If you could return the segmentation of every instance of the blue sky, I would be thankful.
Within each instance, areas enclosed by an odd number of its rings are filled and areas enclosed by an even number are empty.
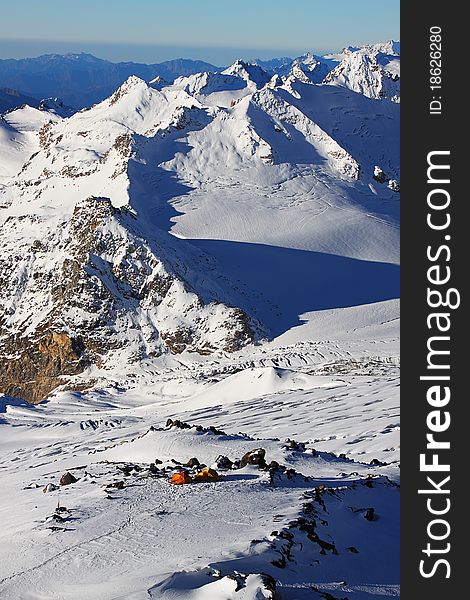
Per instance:
[[[19,2],[1,2],[0,37],[0,58],[18,58],[52,52],[60,53],[86,51],[111,60],[131,60],[145,62],[155,62],[180,57],[198,58],[218,64],[225,64],[238,57],[245,58],[293,55],[309,50],[319,53],[339,49],[345,46],[399,38],[399,0],[335,0],[328,2],[321,0],[81,0],[74,1],[59,0],[23,0]]]

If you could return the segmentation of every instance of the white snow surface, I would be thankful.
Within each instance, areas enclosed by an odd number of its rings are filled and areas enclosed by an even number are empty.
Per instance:
[[[399,107],[394,97],[379,99],[377,81],[350,84],[361,71],[366,50],[347,49],[337,58],[340,75],[326,83],[315,82],[316,58],[305,54],[284,78],[270,78],[260,67],[238,61],[223,73],[205,73],[149,85],[133,76],[106,101],[66,118],[27,107],[6,114],[0,122],[0,216],[2,251],[19,259],[13,278],[17,291],[8,297],[8,326],[13,332],[27,323],[31,332],[48,318],[52,300],[35,290],[35,272],[56,274],[72,250],[67,235],[77,209],[86,208],[85,198],[109,199],[110,206],[121,211],[103,226],[102,236],[110,245],[94,263],[98,273],[123,267],[139,273],[152,263],[154,275],[170,272],[175,278],[169,298],[158,307],[127,302],[125,293],[105,280],[121,307],[114,334],[127,344],[55,391],[48,400],[35,406],[0,394],[0,597],[27,600],[112,600],[125,599],[272,600],[272,584],[281,600],[321,599],[323,593],[360,600],[399,597],[399,416],[398,193],[373,179],[376,165],[391,179],[399,181]],[[201,337],[219,349],[209,354],[155,352],[161,327],[202,319]],[[234,307],[240,307],[260,325],[261,338],[231,354],[219,348],[221,325],[229,318]],[[174,486],[167,479],[192,457],[220,472],[221,481]],[[255,464],[228,470],[216,466],[220,454],[234,461],[256,448],[264,448],[267,462],[276,461],[294,472],[260,470]],[[368,47],[368,57],[399,56],[398,45]],[[79,330],[87,311],[79,306],[67,322]],[[60,476],[69,470],[78,481],[59,487]],[[189,429],[165,425],[168,418],[192,424]],[[380,68],[395,76],[397,64],[388,59]],[[29,248],[39,241],[51,246],[33,255]],[[204,309],[194,303],[195,292],[206,301]],[[127,248],[140,249],[137,259]],[[363,517],[374,507],[371,521]]]

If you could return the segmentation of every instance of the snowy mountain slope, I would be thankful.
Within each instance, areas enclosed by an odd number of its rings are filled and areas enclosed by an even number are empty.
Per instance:
[[[332,55],[332,57],[340,59],[339,64],[325,76],[324,82],[344,86],[368,97],[380,99],[388,99],[394,102],[400,102],[400,43],[391,41],[383,44],[368,45],[358,48],[346,48],[340,55]]]
[[[31,474],[33,487],[18,494],[17,515],[23,517],[21,531],[14,520],[4,538],[9,544],[10,561],[3,561],[1,592],[11,596],[22,594],[27,598],[39,594],[54,598],[181,597],[188,597],[189,590],[203,586],[199,598],[229,599],[235,589],[242,588],[245,599],[259,598],[253,579],[256,575],[269,574],[276,588],[287,598],[311,597],[313,581],[324,589],[337,582],[339,573],[344,574],[355,598],[364,598],[377,586],[386,598],[397,594],[397,567],[386,563],[383,556],[396,554],[397,535],[390,535],[390,525],[396,518],[396,487],[379,477],[371,491],[359,477],[337,477],[338,469],[357,467],[339,460],[329,462],[322,478],[315,479],[310,485],[328,481],[327,488],[319,499],[303,478],[289,479],[280,477],[279,483],[269,484],[268,474],[253,468],[225,473],[221,482],[172,488],[165,479],[149,475],[147,463],[103,463],[77,449],[77,457],[88,465],[84,470],[71,461],[60,459],[53,472],[40,467]],[[66,508],[58,520],[53,518],[58,491],[42,494],[41,485],[55,481],[68,462],[71,471],[81,479],[60,492],[60,505]],[[309,532],[317,531],[318,543],[309,538],[296,526],[304,516],[303,510],[310,511]],[[134,464],[140,469],[125,477],[123,489],[105,488],[106,484],[123,481],[121,465]],[[364,508],[372,499],[379,518],[376,522],[366,521]],[[286,543],[289,531],[296,543],[290,554]],[[309,561],[318,564],[317,570],[304,570]],[[286,552],[290,559],[288,567],[282,567]],[[238,575],[240,584],[232,587],[230,583]],[[257,584],[263,589],[262,582],[272,581],[264,576]],[[316,528],[312,519],[314,514],[321,523]],[[382,553],[372,552],[379,545]],[[355,548],[357,556],[352,556],[351,547]],[[322,543],[330,550],[322,552]],[[22,571],[21,564],[31,565]]]
[[[318,301],[314,281],[301,292],[301,310],[278,298],[276,292],[251,280],[251,270],[237,267],[241,246],[227,258],[227,245],[205,242],[189,244],[180,237],[201,238],[201,215],[205,237],[308,250],[295,271],[287,267],[286,272],[300,278],[305,261],[320,273],[334,273],[343,279],[347,271],[364,278],[366,271],[358,261],[354,271],[346,260],[325,270],[324,259],[312,251],[370,261],[397,262],[396,194],[374,181],[374,164],[396,178],[398,171],[397,106],[373,101],[340,88],[305,84],[295,78],[276,86],[259,67],[239,62],[222,74],[193,76],[157,90],[135,76],[128,79],[112,96],[98,105],[61,120],[56,113],[37,131],[38,149],[2,191],[2,235],[6,252],[17,257],[13,264],[4,263],[3,312],[2,330],[4,355],[16,355],[5,372],[6,392],[38,399],[59,384],[61,375],[74,376],[90,365],[107,361],[126,346],[126,356],[133,361],[168,350],[206,352],[234,350],[262,335],[261,321],[272,335],[292,326],[300,312],[364,302],[366,298]],[[287,213],[308,218],[300,233],[285,223],[273,230],[272,226]],[[366,300],[373,301],[394,297],[395,283],[378,286]],[[18,382],[25,370],[40,381],[37,394]],[[263,182],[269,201],[254,202],[250,190]],[[256,272],[264,253],[251,246],[251,260]],[[167,235],[174,219],[170,202],[183,214],[172,230],[177,237]],[[8,116],[10,123],[27,119],[19,110]],[[215,92],[225,94],[222,106],[213,105]],[[207,228],[205,214],[207,210],[218,215]],[[38,110],[31,117],[33,132],[38,129]],[[226,105],[229,93],[244,94]],[[188,220],[186,206],[190,206],[190,231],[184,227]],[[237,219],[250,217],[252,229]],[[300,186],[300,190],[292,203],[292,190]],[[242,210],[236,206],[242,191]],[[284,265],[284,257],[272,264]],[[218,263],[203,253],[217,257]]]
[[[50,121],[54,122],[57,118],[55,113],[44,110],[39,110],[27,105],[26,105],[4,115],[0,115],[0,186],[5,178],[15,176],[27,161],[39,148],[38,132],[44,125]]]
[[[257,574],[270,574],[280,595],[289,600],[301,600],[325,593],[362,599],[398,596],[398,489],[383,477],[398,478],[397,372],[387,358],[396,354],[397,346],[380,321],[397,313],[393,307],[377,306],[372,313],[363,307],[341,317],[354,331],[341,328],[342,346],[336,346],[338,315],[316,329],[323,342],[309,368],[330,365],[330,375],[316,377],[313,388],[283,390],[265,381],[264,398],[221,402],[217,399],[218,379],[234,391],[222,369],[236,366],[228,358],[208,365],[182,358],[193,373],[193,384],[181,366],[146,375],[147,387],[98,389],[90,393],[59,392],[50,402],[32,407],[8,400],[2,423],[0,474],[7,490],[0,501],[0,515],[8,515],[0,532],[3,552],[8,551],[9,560],[0,560],[0,593],[10,595],[105,599],[123,597],[189,597],[198,590],[201,598],[225,600],[233,596],[232,582],[238,578],[241,597],[254,600],[263,580],[253,582]],[[216,483],[172,487],[165,479],[191,457],[212,465],[220,453],[233,461],[259,446],[266,450],[266,459],[297,470],[302,476],[273,475],[251,466],[235,470],[219,470],[224,478]],[[274,341],[269,349],[257,348],[258,360],[292,360],[295,349],[301,365],[310,352],[296,344],[289,349]],[[299,520],[314,516],[319,540],[336,546],[326,550],[295,525]],[[228,433],[219,436],[210,431],[163,426],[168,417],[206,427],[221,427]],[[63,472],[71,471],[79,482],[43,493],[46,484],[56,485]],[[168,475],[151,474],[148,466],[157,458]],[[334,365],[326,353],[327,346],[344,357]],[[257,360],[247,349],[240,353],[238,369],[242,360]],[[286,438],[303,441],[306,449],[292,448]],[[377,360],[374,366],[368,345],[376,343]],[[364,519],[367,507],[374,507],[375,520]],[[237,374],[247,379],[257,373],[249,368]],[[57,502],[68,510],[53,517]],[[123,489],[105,487],[123,480]],[[206,405],[202,401],[201,388],[206,390]],[[300,521],[309,528],[314,521]]]
[[[20,132],[11,126],[0,116],[0,182],[6,177],[14,175],[18,172],[32,153],[30,148],[28,148],[28,142],[25,136]]]

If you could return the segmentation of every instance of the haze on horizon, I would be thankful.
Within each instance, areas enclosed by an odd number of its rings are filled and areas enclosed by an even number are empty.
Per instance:
[[[64,3],[58,0],[51,0],[46,4],[31,0],[23,0],[20,11],[14,3],[3,5],[0,26],[0,58],[20,58],[37,56],[48,53],[87,52],[112,61],[132,61],[152,63],[182,57],[204,60],[217,65],[228,64],[237,58],[271,58],[275,56],[295,56],[309,50],[319,54],[340,49],[351,44],[359,45],[399,38],[399,0],[392,0],[379,4],[373,0],[362,0],[359,4],[348,0],[338,0],[331,6],[317,0],[297,0],[293,3],[277,0],[242,0],[228,5],[217,0],[198,2],[191,0],[180,0],[177,4],[161,0],[134,0],[131,8],[127,0],[113,0],[112,7],[106,2],[98,3],[94,0],[83,0],[79,3]]]

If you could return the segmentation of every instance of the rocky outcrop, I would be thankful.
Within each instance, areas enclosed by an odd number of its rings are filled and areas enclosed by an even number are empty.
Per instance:
[[[45,334],[41,339],[15,337],[11,338],[5,350],[11,349],[9,358],[4,355],[0,361],[0,391],[11,396],[21,397],[32,403],[36,403],[42,400],[54,389],[64,382],[63,376],[75,375],[83,371],[87,363],[83,342],[78,338],[73,338],[64,332],[52,332]]]

